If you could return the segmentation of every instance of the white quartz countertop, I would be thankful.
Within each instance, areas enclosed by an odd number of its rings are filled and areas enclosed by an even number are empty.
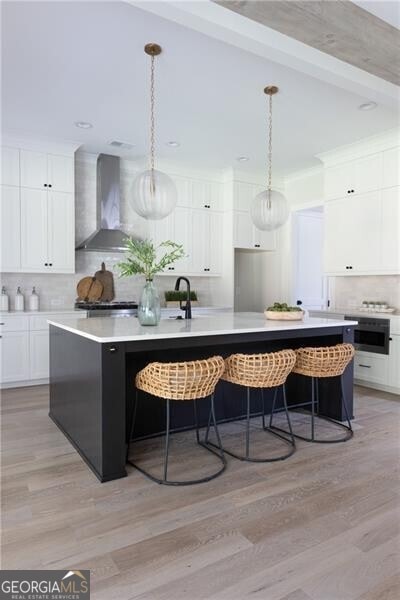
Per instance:
[[[199,315],[190,320],[161,319],[159,326],[141,326],[136,317],[115,318],[109,317],[102,317],[86,319],[79,319],[69,318],[64,320],[53,318],[48,320],[49,324],[100,343],[112,343],[145,340],[165,339],[260,332],[295,331],[305,329],[339,327],[351,325],[355,325],[357,321],[340,320],[308,317],[303,321],[278,321],[266,320],[262,313],[219,313],[215,314]]]

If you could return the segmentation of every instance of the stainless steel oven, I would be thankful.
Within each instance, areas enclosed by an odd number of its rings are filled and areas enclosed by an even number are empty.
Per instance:
[[[345,319],[350,320],[358,321],[358,323],[354,329],[354,345],[357,350],[381,354],[389,354],[390,328],[390,320],[381,318],[345,315]]]

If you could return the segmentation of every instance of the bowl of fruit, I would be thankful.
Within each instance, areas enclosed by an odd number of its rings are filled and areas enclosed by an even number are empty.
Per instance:
[[[275,302],[272,306],[268,307],[264,312],[265,317],[270,320],[303,320],[304,316],[304,311],[298,306],[290,306],[285,303],[281,303]]]

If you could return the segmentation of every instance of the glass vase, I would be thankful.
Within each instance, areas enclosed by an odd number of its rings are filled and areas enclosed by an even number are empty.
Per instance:
[[[157,326],[161,317],[161,308],[159,294],[152,280],[146,280],[146,283],[143,289],[138,308],[138,319],[141,325],[148,326]]]

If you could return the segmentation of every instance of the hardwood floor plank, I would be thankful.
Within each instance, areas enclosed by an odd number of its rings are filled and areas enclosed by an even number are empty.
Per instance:
[[[127,478],[101,485],[48,417],[48,386],[4,391],[2,413],[2,568],[90,569],[92,574],[92,599],[97,600],[236,600],[394,600],[400,597],[399,582],[397,577],[400,493],[399,484],[399,399],[389,394],[357,387],[355,437],[345,444],[320,446],[299,442],[297,452],[288,461],[265,464],[252,464],[231,460],[223,476],[203,485],[180,488],[157,486],[131,468]],[[190,434],[183,434],[174,449],[175,470],[183,451],[188,475],[203,468],[202,456],[193,445]],[[154,468],[159,466],[159,440],[153,440],[139,456]],[[257,451],[272,450],[271,442],[255,424],[251,431]],[[238,443],[232,432],[243,433],[243,426],[239,423],[226,429],[231,443]]]

